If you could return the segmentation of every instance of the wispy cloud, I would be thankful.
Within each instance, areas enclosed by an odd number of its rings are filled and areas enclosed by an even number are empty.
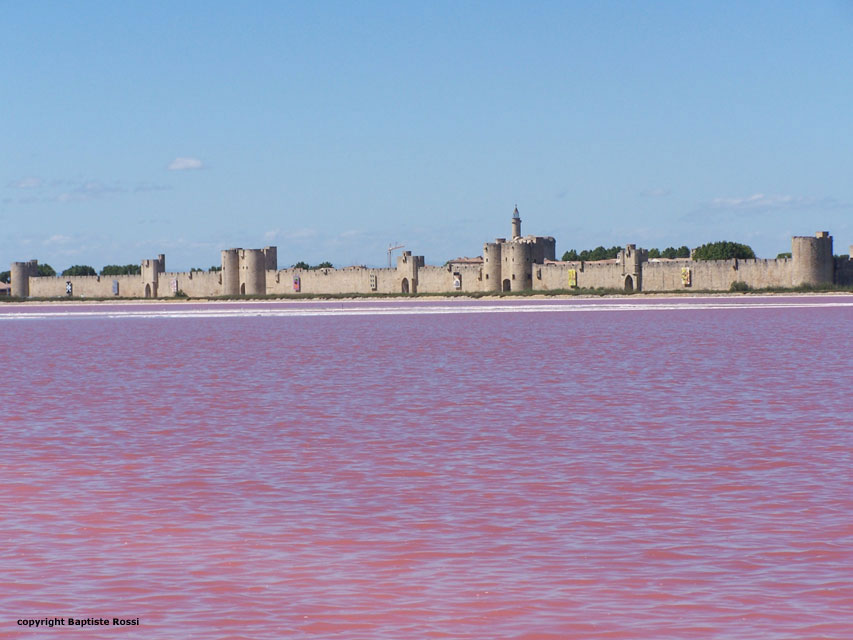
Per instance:
[[[203,168],[203,163],[200,159],[192,157],[177,157],[168,165],[167,169],[173,171],[194,170]]]
[[[157,184],[149,183],[140,183],[133,189],[134,193],[142,193],[164,191],[168,191],[174,188],[170,185]]]
[[[712,208],[725,209],[749,209],[756,210],[802,208],[800,207],[809,206],[815,203],[815,199],[802,196],[786,195],[769,195],[761,193],[758,193],[747,196],[741,197],[722,197],[714,198],[710,204]]]
[[[279,237],[292,240],[306,239],[315,237],[318,233],[316,229],[308,228],[303,228],[290,231],[283,234],[279,234]]]
[[[73,240],[71,237],[59,234],[55,234],[44,240],[43,244],[47,246],[56,245],[64,245],[69,243]]]
[[[282,231],[279,227],[265,232],[263,237],[266,242],[283,241],[298,242],[304,240],[308,240],[317,237],[318,231],[312,228],[300,228]]]
[[[817,198],[808,196],[786,195],[778,195],[757,193],[748,196],[740,197],[722,197],[714,198],[708,205],[710,209],[763,212],[767,211],[790,210],[799,210],[808,208],[823,209],[833,209],[848,206],[832,197]]]
[[[16,180],[12,180],[6,183],[6,186],[10,189],[37,189],[45,184],[43,179],[30,176],[29,177]]]
[[[76,203],[94,200],[108,196],[114,196],[120,194],[142,194],[156,192],[168,191],[174,188],[170,185],[143,181],[137,182],[135,186],[128,186],[118,181],[86,180],[74,179],[70,180],[60,179],[54,179],[47,181],[33,176],[7,182],[6,187],[10,189],[20,190],[18,195],[2,199],[3,204],[20,204],[51,203],[55,202],[66,203]]]
[[[71,190],[62,193],[57,196],[57,200],[61,202],[74,202],[91,200],[107,195],[125,192],[126,189],[117,184],[111,185],[106,185],[98,181],[88,181],[80,183]]]
[[[26,189],[32,189],[41,187],[44,181],[36,177],[27,177],[18,180],[14,180],[7,183],[7,188]]]
[[[804,213],[825,216],[837,216],[842,212],[853,209],[853,205],[830,196],[820,197],[786,194],[773,194],[755,193],[745,196],[719,197],[700,203],[691,211],[686,211],[680,219],[689,220],[695,224],[718,224],[722,219],[732,223],[753,221],[758,218],[770,218],[778,222],[795,218],[802,218]]]
[[[640,195],[644,197],[654,198],[665,197],[671,194],[671,189],[662,188],[658,187],[659,188],[652,188],[641,191]]]

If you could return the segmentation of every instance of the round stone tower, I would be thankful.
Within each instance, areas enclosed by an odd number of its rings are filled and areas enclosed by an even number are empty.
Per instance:
[[[503,253],[505,258],[504,263],[503,276],[504,282],[509,281],[509,291],[520,291],[532,288],[532,245],[525,242],[516,241],[508,243],[504,248]]]
[[[38,275],[38,264],[37,260],[31,260],[26,262],[14,262],[10,264],[11,295],[15,297],[27,297],[30,295],[29,282],[29,277],[34,277]]]
[[[497,242],[492,243],[485,243],[483,251],[483,273],[482,290],[488,292],[496,292],[501,290],[501,269],[502,257],[501,250],[502,244]]]
[[[792,286],[806,285],[815,286],[832,284],[834,273],[834,264],[832,238],[827,231],[816,232],[816,237],[806,237],[796,236],[792,238],[792,259],[793,267]]]
[[[231,296],[235,296],[240,294],[239,254],[239,249],[229,249],[221,251],[221,267],[222,295]]]
[[[266,295],[266,258],[263,249],[247,249],[240,252],[240,276],[241,283],[240,288],[240,292],[246,295]]]
[[[521,219],[516,205],[512,217],[512,232],[511,239],[515,240],[521,237]]]

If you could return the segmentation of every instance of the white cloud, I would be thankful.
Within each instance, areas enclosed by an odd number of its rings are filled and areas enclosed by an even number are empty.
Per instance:
[[[37,188],[42,186],[44,182],[40,179],[35,177],[29,177],[9,182],[7,185],[9,188],[28,189]]]
[[[642,191],[640,195],[647,197],[663,197],[667,196],[672,192],[668,189],[664,188],[650,188]]]
[[[265,232],[264,237],[265,241],[270,241],[275,240],[278,236],[280,232],[280,229],[276,229]]]
[[[817,204],[815,199],[801,196],[785,195],[769,195],[757,193],[743,197],[726,197],[714,198],[711,202],[711,207],[721,209],[759,210],[800,208]]]
[[[55,234],[46,239],[43,243],[45,245],[61,245],[66,244],[72,241],[71,237],[59,234]]]
[[[140,183],[133,189],[134,193],[142,193],[162,191],[167,191],[172,190],[173,187],[171,185],[167,185],[143,182],[144,183]]]
[[[59,194],[56,199],[61,202],[77,202],[95,199],[107,195],[125,192],[127,190],[117,184],[107,185],[97,181],[88,181],[77,184],[73,190]]]
[[[291,240],[296,240],[307,239],[316,237],[318,233],[316,229],[308,228],[302,228],[298,229],[295,229],[284,234],[280,234],[283,238]]]
[[[176,171],[201,169],[203,165],[202,161],[196,158],[190,157],[176,157],[168,166],[168,170]]]

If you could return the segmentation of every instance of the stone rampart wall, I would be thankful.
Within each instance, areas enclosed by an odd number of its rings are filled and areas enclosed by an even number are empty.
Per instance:
[[[300,293],[311,294],[386,293],[399,293],[399,278],[395,269],[382,268],[372,269],[364,267],[351,267],[342,269],[286,269],[275,272],[267,272],[267,293],[279,295],[296,293],[293,285],[294,277],[298,276],[300,280]],[[376,276],[377,289],[370,289],[370,275]]]
[[[138,275],[117,275],[113,276],[66,276],[44,277],[31,277],[29,281],[30,297],[67,297],[66,290],[66,282],[72,282],[72,297],[76,298],[83,297],[95,298],[126,297],[137,298],[144,297],[144,287],[142,277]],[[117,281],[119,286],[118,295],[113,294],[113,281]]]
[[[577,288],[599,288],[624,289],[624,279],[621,265],[612,263],[566,262],[537,265],[533,265],[533,290],[551,291],[570,288],[569,281],[569,270],[576,270]]]
[[[659,262],[646,262],[641,264],[642,276],[642,291],[672,291],[684,289],[698,289],[695,284],[688,287],[684,286],[682,280],[682,267],[690,268],[696,263],[689,259],[675,261]]]
[[[221,272],[168,272],[158,274],[158,297],[173,297],[177,292],[181,292],[190,297],[199,298],[223,296],[223,289],[221,283]]]
[[[418,268],[418,293],[448,293],[456,291],[467,292],[480,292],[484,288],[480,279],[480,265],[457,265],[455,266],[426,266]],[[457,289],[454,282],[456,278],[453,273],[458,273],[461,277],[461,287]]]
[[[692,285],[688,288],[699,290],[729,291],[733,282],[743,282],[755,289],[773,287],[792,287],[793,261],[788,259],[762,259],[740,260],[732,260],[706,261],[691,261],[685,265],[691,268]],[[644,266],[644,290],[655,290],[646,288],[645,265]],[[680,285],[671,288],[684,288]],[[677,272],[680,278],[680,267]]]
[[[734,281],[746,282],[751,288],[788,287],[792,285],[792,259],[770,259],[703,261],[686,260],[641,263],[641,291],[709,290],[728,291]],[[578,288],[603,288],[624,290],[626,275],[621,264],[607,263],[565,262],[553,264],[534,265],[533,286],[535,290],[556,290],[570,288],[569,271],[575,269]],[[691,285],[687,288],[682,282],[682,268],[691,269]]]

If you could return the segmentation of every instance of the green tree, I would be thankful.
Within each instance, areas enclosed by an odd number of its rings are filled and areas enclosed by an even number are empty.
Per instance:
[[[137,275],[141,274],[141,266],[137,264],[130,264],[126,265],[107,265],[102,268],[100,275],[104,276],[123,275]]]
[[[661,252],[661,257],[669,259],[673,259],[677,257],[677,250],[673,247],[668,247]]]
[[[691,254],[690,249],[685,245],[683,245],[676,250],[676,258],[689,258]]]
[[[788,258],[788,259],[792,258],[792,253],[790,252],[783,252],[776,255],[777,259],[779,259]]]
[[[46,264],[39,264],[37,274],[40,277],[49,277],[56,276],[56,272],[50,265]],[[10,283],[10,271],[4,271],[0,273],[0,282]]]
[[[655,248],[653,248],[648,250],[648,258],[651,259],[656,259],[661,257],[661,253],[659,249]]]
[[[607,250],[604,246],[599,246],[591,251],[588,259],[592,261],[602,260],[607,259]]]
[[[606,250],[603,246],[599,246],[594,249],[590,250],[582,250],[579,255],[580,259],[584,261],[593,261],[603,259],[606,254]]]
[[[93,276],[98,275],[94,268],[88,265],[73,265],[62,272],[61,276]]]
[[[317,265],[313,266],[309,265],[308,262],[300,261],[292,266],[293,269],[314,270],[328,268],[334,268],[331,262],[326,261],[322,262]]]
[[[222,269],[221,265],[216,265],[209,267],[208,272],[220,272]]]
[[[693,255],[693,259],[697,261],[704,260],[750,259],[755,259],[755,254],[751,247],[746,245],[729,241],[719,241],[702,245],[696,249]]]
[[[583,250],[579,253],[573,249],[564,253],[563,258],[564,261],[592,261],[610,259],[616,258],[621,248],[617,246],[606,248],[603,246],[599,246],[591,250]]]

